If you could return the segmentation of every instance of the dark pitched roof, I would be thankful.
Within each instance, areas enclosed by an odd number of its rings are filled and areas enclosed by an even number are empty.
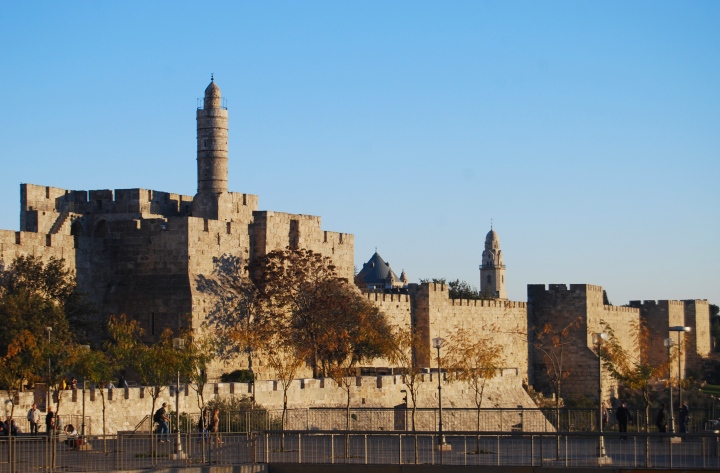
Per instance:
[[[399,280],[388,264],[385,262],[379,254],[375,252],[368,262],[363,264],[363,267],[356,277],[356,281],[361,280],[366,284],[380,284],[385,282],[391,273],[395,281]]]

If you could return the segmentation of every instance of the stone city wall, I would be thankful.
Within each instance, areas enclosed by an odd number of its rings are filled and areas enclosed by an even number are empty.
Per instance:
[[[550,323],[556,333],[578,322],[580,327],[571,329],[567,338],[560,339],[563,357],[563,372],[570,374],[562,383],[563,395],[580,395],[597,399],[599,384],[598,378],[599,362],[592,334],[605,331],[604,322],[613,329],[623,348],[635,356],[639,355],[633,342],[639,321],[639,309],[603,305],[602,287],[594,285],[580,284],[550,284],[547,288],[543,285],[528,285],[528,296],[530,335],[533,341],[538,340],[534,334]],[[531,383],[538,390],[547,394],[553,391],[549,378],[545,356],[542,351],[532,346],[531,352],[532,373],[534,377]],[[605,401],[617,396],[617,383],[604,368],[602,374],[602,397]],[[560,352],[549,343],[544,347],[556,353]]]
[[[496,344],[502,347],[502,367],[517,369],[521,378],[528,381],[527,308],[526,303],[502,300],[474,300],[450,299],[447,285],[424,282],[418,289],[414,296],[417,300],[416,319],[417,326],[430,348],[432,338],[440,337],[451,343],[454,334],[460,329],[465,329],[475,333],[480,338],[490,338]],[[437,366],[435,351],[432,349],[428,360],[423,360],[423,366]]]
[[[149,390],[144,388],[87,389],[85,396],[85,413],[93,435],[102,434],[102,393],[105,399],[107,433],[132,430],[148,415],[152,413],[152,400]],[[391,408],[402,404],[406,388],[400,376],[355,377],[351,390],[351,408]],[[347,393],[331,379],[299,379],[294,381],[288,392],[288,407],[292,409],[345,407]],[[500,371],[496,377],[488,381],[485,390],[483,408],[536,408],[535,404],[522,387],[522,379],[516,370],[506,369]],[[443,408],[474,408],[474,391],[465,383],[448,381],[443,375]],[[255,382],[254,394],[258,404],[264,408],[274,410],[282,409],[283,395],[280,383],[272,380]],[[253,386],[245,383],[207,384],[204,394],[206,401],[213,398],[251,397],[253,393]],[[418,408],[433,409],[437,406],[437,374],[423,374],[421,378],[418,400]],[[82,415],[82,390],[66,390],[60,392],[59,415],[76,417]],[[39,405],[44,404],[44,392],[25,392],[18,395],[14,416],[23,427],[26,413],[35,400]],[[197,414],[199,410],[197,394],[192,386],[181,385],[179,400],[181,413]],[[175,401],[175,387],[164,388],[158,399],[155,410],[165,401],[174,411]],[[11,405],[6,392],[0,392],[5,411],[4,416],[9,415]],[[327,425],[317,425],[316,428],[334,428],[332,422]],[[426,424],[427,429],[435,428]]]

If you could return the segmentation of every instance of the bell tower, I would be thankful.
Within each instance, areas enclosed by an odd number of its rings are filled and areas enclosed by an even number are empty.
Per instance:
[[[507,299],[507,295],[505,287],[505,266],[503,263],[503,257],[497,233],[491,228],[490,232],[486,235],[485,244],[485,249],[482,254],[482,263],[480,267],[480,280],[481,294],[500,299]]]

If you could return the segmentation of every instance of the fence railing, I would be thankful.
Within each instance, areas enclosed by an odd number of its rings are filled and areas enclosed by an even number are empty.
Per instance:
[[[443,408],[443,430],[448,431],[544,432],[598,432],[598,409],[507,409],[493,408],[479,410],[463,408]],[[284,430],[346,430],[347,425],[352,430],[375,431],[437,431],[439,426],[438,409],[416,409],[414,427],[412,410],[401,408],[353,408],[348,411],[342,408],[287,409],[284,425]],[[283,409],[252,409],[239,411],[224,411],[220,413],[220,432],[245,433],[262,430],[279,430],[283,428]],[[650,423],[646,425],[644,411],[635,410],[631,412],[633,422],[627,427],[630,432],[658,431],[653,421],[657,414],[656,410],[650,410]],[[689,427],[690,433],[717,427],[704,411],[696,411],[691,417]],[[180,420],[181,432],[197,431],[199,414],[182,414]],[[618,431],[618,424],[614,416],[614,411],[610,411],[608,423],[603,430]],[[175,422],[174,414],[171,419]]]
[[[254,463],[427,464],[567,467],[664,468],[718,470],[720,466],[720,434],[713,432],[686,434],[682,438],[653,433],[594,433],[498,432],[447,432],[442,443],[437,432],[414,433],[365,431],[308,431],[256,432],[248,434],[172,434],[165,436],[150,434],[132,434],[116,436],[86,436],[80,441],[62,436],[13,437],[0,439],[0,473],[27,473],[65,471],[114,471],[212,465],[234,465]]]
[[[455,432],[444,436],[444,443],[437,433],[321,432],[265,432],[252,435],[255,460],[267,463],[294,463],[401,464],[489,465],[504,466],[644,468],[685,468],[717,470],[720,466],[720,436],[716,433],[689,434],[682,439],[662,434],[637,434],[543,433]]]

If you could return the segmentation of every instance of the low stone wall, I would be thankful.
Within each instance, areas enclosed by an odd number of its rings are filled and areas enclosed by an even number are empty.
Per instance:
[[[149,388],[86,390],[85,397],[86,430],[95,435],[103,433],[102,422],[103,402],[101,392],[104,396],[107,433],[132,430],[164,402],[175,409],[175,386],[164,387],[154,407]],[[402,382],[401,376],[357,377],[353,379],[350,395],[351,408],[391,408],[402,404],[407,388]],[[288,392],[288,408],[346,407],[347,393],[331,379],[299,379],[294,381]],[[495,378],[488,380],[484,394],[483,407],[510,408],[532,408],[536,406],[521,385],[522,378],[515,369],[503,369]],[[448,381],[443,379],[443,404],[444,408],[474,408],[474,391],[465,383]],[[257,403],[267,409],[281,409],[283,396],[281,385],[278,381],[264,380],[255,382],[254,393]],[[216,398],[248,397],[253,395],[253,385],[244,383],[207,384],[204,393],[205,400]],[[83,410],[82,391],[65,390],[58,393],[59,405],[55,404],[61,417],[73,417],[73,422],[78,423]],[[424,374],[421,378],[418,400],[418,408],[435,408],[437,404],[437,374]],[[34,401],[44,406],[44,394],[40,392],[21,392],[16,400],[14,416],[21,428],[26,425],[25,416]],[[199,413],[198,396],[193,386],[181,385],[179,400],[180,412],[194,415]],[[0,391],[0,399],[4,406],[4,417],[10,414],[12,404],[6,393]],[[432,430],[435,422],[434,414],[422,416],[423,430]],[[312,425],[318,429],[332,429],[339,421],[344,426],[344,416],[338,420],[326,419],[327,425]],[[512,425],[518,423],[511,419],[499,419],[496,424]],[[367,421],[358,421],[353,428],[362,428]]]

